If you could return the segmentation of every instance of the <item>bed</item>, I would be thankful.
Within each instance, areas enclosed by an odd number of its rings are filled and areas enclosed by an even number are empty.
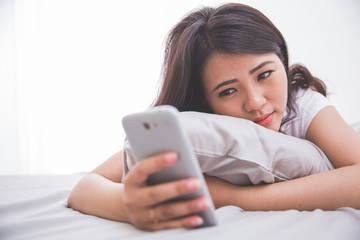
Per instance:
[[[183,239],[261,239],[320,239],[335,240],[360,239],[360,211],[352,208],[342,208],[332,211],[324,211],[319,209],[312,211],[299,211],[295,210],[279,211],[243,211],[240,207],[230,206],[223,207],[216,210],[216,215],[218,219],[218,226],[192,230],[181,229],[169,230],[151,233],[138,230],[130,224],[112,221],[84,214],[67,207],[66,202],[73,187],[85,173],[79,173],[70,175],[24,175],[0,176],[0,239],[12,240],[19,239],[44,239],[48,240],[59,239]],[[360,123],[353,126],[360,133]]]
[[[278,239],[332,239],[337,240],[360,239],[360,211],[350,208],[341,208],[334,211],[324,211],[320,210],[310,211],[298,211],[294,210],[263,212],[245,212],[234,206],[227,206],[216,210],[219,224],[215,227],[193,230],[177,229],[151,233],[138,230],[129,224],[112,221],[79,213],[66,206],[66,200],[72,188],[84,174],[76,174],[72,175],[48,175],[16,176],[0,176],[0,239],[12,240],[19,239],[45,239],[49,240],[58,239],[194,239]]]

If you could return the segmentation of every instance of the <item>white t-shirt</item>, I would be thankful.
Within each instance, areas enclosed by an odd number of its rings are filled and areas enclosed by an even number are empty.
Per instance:
[[[324,108],[330,105],[326,97],[321,94],[320,93],[310,89],[299,89],[295,94],[295,112],[291,112],[291,116],[295,118],[293,118],[281,126],[280,131],[288,135],[300,138],[305,139],[306,134],[309,126],[314,117]],[[287,117],[287,112],[285,112],[284,117]]]

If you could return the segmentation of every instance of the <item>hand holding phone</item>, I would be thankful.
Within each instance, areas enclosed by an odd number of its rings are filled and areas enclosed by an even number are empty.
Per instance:
[[[184,195],[170,201],[181,201],[198,198],[203,196],[210,200],[211,198],[207,186],[195,155],[192,150],[189,139],[184,131],[178,118],[178,110],[171,106],[158,106],[144,112],[128,115],[123,118],[123,126],[136,161],[140,161],[145,158],[165,152],[172,151],[178,153],[178,160],[176,164],[151,175],[149,177],[147,181],[149,185],[155,185],[161,183],[169,182],[182,179],[195,177],[201,182],[201,186],[199,190],[193,193]],[[209,209],[203,212],[197,213],[203,218],[204,223],[199,227],[212,226],[217,224],[212,201],[208,201],[211,203]]]

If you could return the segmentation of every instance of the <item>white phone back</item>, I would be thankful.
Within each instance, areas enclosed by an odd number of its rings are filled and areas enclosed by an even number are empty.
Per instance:
[[[179,198],[172,200],[174,201],[190,199],[196,198],[204,196],[211,200],[203,175],[195,155],[192,150],[188,137],[184,131],[178,118],[178,110],[171,106],[158,106],[144,112],[127,115],[123,119],[123,126],[136,161],[140,161],[145,158],[165,152],[174,151],[178,153],[178,160],[176,164],[151,175],[148,179],[148,184],[151,185],[192,177],[198,178],[201,182],[202,186],[200,190],[194,193],[185,195]],[[214,213],[214,206],[210,206],[210,210],[200,213],[204,220],[203,226],[211,226],[216,225],[216,219]]]

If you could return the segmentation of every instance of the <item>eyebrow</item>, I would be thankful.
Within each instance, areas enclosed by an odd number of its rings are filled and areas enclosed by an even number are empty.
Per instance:
[[[228,80],[220,83],[211,91],[213,92],[222,87],[223,86],[233,83],[239,81],[236,79],[231,79],[233,80]]]
[[[274,61],[265,61],[263,62],[254,68],[249,71],[249,74],[253,74],[254,73],[266,65],[272,63],[274,63]]]
[[[250,75],[254,73],[266,65],[272,63],[274,63],[274,61],[266,61],[264,62],[263,62],[254,68],[249,71],[249,73]],[[229,80],[222,82],[217,85],[216,86],[212,91],[213,92],[220,88],[224,86],[238,81],[237,79],[232,79],[230,80]]]

